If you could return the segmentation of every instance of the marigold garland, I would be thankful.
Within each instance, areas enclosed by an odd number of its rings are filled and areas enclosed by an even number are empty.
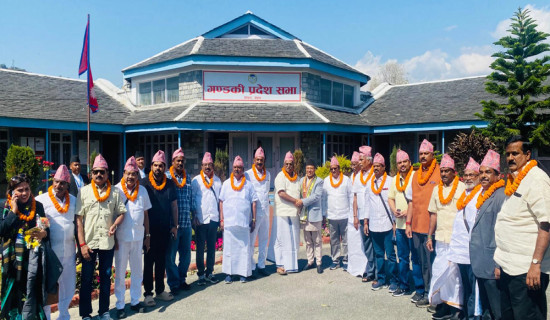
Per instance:
[[[109,197],[111,190],[111,184],[109,180],[108,179],[106,183],[107,185],[107,189],[104,196],[100,197],[94,180],[92,180],[91,185],[95,197],[98,202],[103,202]]]
[[[460,210],[464,209],[467,205],[473,198],[478,191],[480,190],[481,186],[480,184],[479,184],[474,187],[474,188],[466,198],[466,190],[464,191],[458,200],[456,206],[458,210]]]
[[[372,166],[370,170],[369,168],[369,172],[366,179],[364,181],[363,178],[363,171],[361,171],[360,176],[360,180],[363,185],[367,185],[366,184],[369,180],[373,174],[373,171]]]
[[[452,188],[447,198],[443,198],[443,182],[444,181],[440,180],[438,188],[438,192],[439,200],[442,205],[446,205],[447,204],[452,200],[456,192],[459,180],[458,176],[455,176],[455,177],[452,184]]]
[[[506,196],[510,196],[515,193],[520,184],[523,179],[527,174],[533,167],[537,166],[537,161],[535,160],[530,160],[524,167],[515,179],[512,182],[512,176],[508,174],[508,183],[507,181],[505,192]]]
[[[59,203],[53,193],[53,186],[48,187],[48,193],[49,197],[57,211],[62,214],[63,214],[67,212],[70,205],[70,197],[68,192],[66,192],[65,199],[65,203],[64,207],[61,207]]]
[[[435,169],[437,162],[434,158],[425,176],[423,175],[422,166],[420,166],[417,172],[417,175],[416,175],[418,183],[422,186],[428,182],[432,175]]]
[[[184,168],[183,171],[182,177],[183,175],[182,181],[183,182],[179,183],[175,175],[173,166],[171,166],[169,170],[171,177],[177,188],[183,188],[186,184],[186,172]]]
[[[410,178],[411,175],[414,170],[411,167],[405,178],[405,181],[403,185],[401,187],[400,183],[400,179],[398,176],[400,176],[400,173],[399,173],[395,180],[395,183],[397,191],[402,192],[404,192],[406,189],[408,185]]]
[[[293,182],[297,179],[297,175],[295,171],[293,177],[290,177],[288,173],[286,171],[284,167],[283,166],[282,171],[286,177],[289,181]]]
[[[203,183],[207,189],[210,189],[212,187],[214,179],[212,179],[211,178],[210,183],[207,183],[205,176],[203,171],[201,169],[200,173]]]
[[[505,181],[503,180],[499,180],[499,181],[495,183],[487,190],[482,192],[478,198],[477,200],[476,207],[478,209],[480,209],[484,202],[489,198],[490,198],[493,193],[498,189],[505,186]]]
[[[235,186],[234,183],[234,175],[235,174],[231,173],[230,178],[231,186],[234,191],[239,191],[243,188],[245,184],[246,178],[243,174],[241,181],[241,182],[239,186]]]
[[[333,180],[333,176],[334,175],[330,174],[330,183],[332,187],[336,189],[337,188],[342,184],[343,180],[343,174],[344,173],[340,172],[339,179],[338,183],[334,184]]]
[[[372,177],[371,182],[371,190],[374,194],[379,195],[382,191],[386,181],[387,177],[387,173],[385,171],[384,173],[381,184],[380,185],[377,190],[376,188],[375,190],[375,183],[376,177],[374,176]]]
[[[155,180],[154,181],[153,171],[150,171],[149,174],[149,180],[152,187],[158,191],[159,191],[163,190],[166,184],[167,180],[166,176],[163,173],[163,182],[159,185],[158,186]]]
[[[15,212],[20,220],[25,221],[30,221],[34,219],[36,211],[36,202],[35,198],[31,196],[32,200],[31,205],[31,210],[28,215],[26,215],[20,212],[18,208]],[[7,200],[8,203],[11,210],[11,200],[12,200],[10,195],[8,195]]]
[[[123,191],[123,192],[127,199],[133,202],[137,199],[137,197],[139,190],[139,181],[136,182],[136,186],[135,186],[133,194],[129,194],[128,191],[126,184],[126,182],[124,178],[122,178],[121,181],[121,187]]]
[[[264,172],[262,177],[259,177],[258,174],[255,164],[252,165],[252,170],[257,181],[261,182],[265,180],[267,175],[265,168],[264,167]]]

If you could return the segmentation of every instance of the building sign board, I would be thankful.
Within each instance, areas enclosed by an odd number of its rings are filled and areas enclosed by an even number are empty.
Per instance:
[[[224,71],[203,71],[203,100],[208,101],[248,101],[277,102],[301,102],[301,72],[258,72]]]

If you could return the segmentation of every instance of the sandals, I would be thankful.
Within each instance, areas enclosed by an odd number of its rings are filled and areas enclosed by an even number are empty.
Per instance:
[[[374,280],[372,278],[365,275],[363,275],[362,280],[363,283],[366,283],[369,282]]]
[[[164,290],[161,294],[157,294],[155,298],[156,298],[163,301],[170,301],[174,299],[173,295],[172,294],[165,291]]]
[[[156,305],[156,302],[154,300],[152,295],[147,295],[149,296],[146,296],[143,302],[146,305],[144,306],[152,307]]]
[[[277,273],[280,275],[287,275],[287,273],[285,269],[281,267],[277,268]]]

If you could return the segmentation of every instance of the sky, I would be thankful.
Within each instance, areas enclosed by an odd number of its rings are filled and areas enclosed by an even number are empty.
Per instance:
[[[548,1],[469,0],[459,1],[454,0],[376,1],[365,0],[347,1],[301,1],[297,0],[255,1],[236,0],[122,1],[27,0],[23,1],[0,1],[0,63],[25,69],[30,72],[76,79],[87,15],[91,18],[91,64],[94,78],[107,79],[120,88],[122,84],[122,69],[208,31],[249,11],[373,77],[381,66],[390,60],[402,64],[411,83],[483,75],[490,73],[491,55],[500,49],[492,44],[505,34],[514,13],[519,7],[531,9],[531,16],[539,23],[539,30],[550,33],[550,5]]]

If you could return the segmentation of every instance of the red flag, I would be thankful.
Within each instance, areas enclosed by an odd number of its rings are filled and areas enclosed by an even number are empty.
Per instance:
[[[88,104],[90,109],[92,113],[98,112],[98,103],[97,98],[95,94],[92,74],[90,65],[89,60],[90,60],[89,47],[89,14],[85,33],[81,55],[79,69],[79,76],[83,74],[84,72],[88,71],[87,78],[87,88]]]

